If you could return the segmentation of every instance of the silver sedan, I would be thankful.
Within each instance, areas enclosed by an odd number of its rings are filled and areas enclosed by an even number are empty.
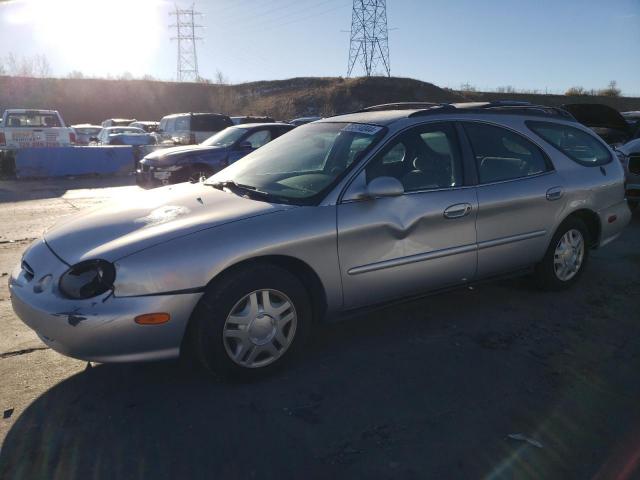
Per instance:
[[[542,288],[559,291],[576,283],[585,270],[590,251],[616,239],[631,218],[624,196],[624,171],[609,147],[561,110],[524,104],[491,103],[485,104],[379,106],[361,112],[324,119],[293,130],[203,182],[163,187],[63,222],[30,246],[9,278],[13,309],[49,346],[65,355],[96,362],[146,361],[176,357],[188,349],[209,369],[223,376],[256,374],[273,369],[302,349],[314,323],[341,318],[345,312],[519,271],[529,271]]]

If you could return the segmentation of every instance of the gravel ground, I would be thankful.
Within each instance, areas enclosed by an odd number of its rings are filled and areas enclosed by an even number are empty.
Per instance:
[[[247,384],[221,384],[177,362],[121,365],[92,365],[66,358],[46,348],[12,313],[5,280],[27,244],[60,218],[137,189],[127,178],[115,180],[62,180],[54,182],[0,182],[0,303],[0,475],[1,479],[329,478],[414,478],[623,479],[640,478],[640,309],[640,211],[619,240],[593,254],[584,277],[574,289],[559,294],[536,291],[526,278],[499,281],[387,308],[318,329],[306,354],[287,369],[263,380]]]

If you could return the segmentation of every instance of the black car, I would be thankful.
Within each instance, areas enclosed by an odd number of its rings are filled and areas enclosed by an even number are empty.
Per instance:
[[[146,188],[189,181],[195,181],[202,177],[210,176],[274,139],[294,128],[294,126],[280,123],[261,123],[257,124],[247,124],[229,127],[207,139],[202,144],[175,147],[157,150],[144,157],[139,163],[139,167],[136,171],[136,181],[139,186]]]
[[[620,146],[633,139],[639,136],[637,125],[629,122],[615,109],[607,105],[601,104],[566,104],[561,107],[568,111],[575,117],[577,121],[590,128],[602,138],[605,142],[614,147]]]

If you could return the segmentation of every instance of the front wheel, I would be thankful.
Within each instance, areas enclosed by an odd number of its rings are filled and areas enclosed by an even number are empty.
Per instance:
[[[585,224],[577,218],[570,218],[564,221],[554,235],[543,259],[535,268],[535,280],[539,287],[545,290],[558,291],[569,287],[576,283],[582,274],[587,263],[589,251],[589,235]]]
[[[311,321],[311,311],[308,293],[297,277],[281,267],[266,264],[238,270],[227,275],[207,288],[194,313],[193,343],[199,360],[207,369],[223,378],[234,378],[261,375],[281,365],[303,345],[309,333]]]

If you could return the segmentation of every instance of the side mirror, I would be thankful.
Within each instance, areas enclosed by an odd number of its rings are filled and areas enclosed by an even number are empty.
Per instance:
[[[239,144],[239,149],[243,150],[252,149],[253,149],[251,142],[244,141]]]
[[[373,179],[366,187],[365,193],[365,197],[371,198],[401,196],[404,192],[404,188],[401,182],[394,177],[382,176]]]

